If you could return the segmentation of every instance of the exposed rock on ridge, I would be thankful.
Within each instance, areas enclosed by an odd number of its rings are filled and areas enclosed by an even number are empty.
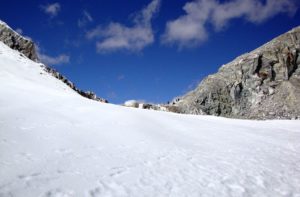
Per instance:
[[[177,99],[170,104],[175,112],[193,114],[204,114],[228,117],[236,118],[255,119],[289,119],[300,118],[300,27],[298,27],[276,38],[255,50],[249,53],[240,56],[231,62],[222,66],[216,74],[210,75],[201,82],[196,89]]]
[[[21,36],[16,32],[13,30],[5,23],[0,20],[0,41],[1,41],[8,46],[13,49],[17,50],[26,56],[30,59],[34,61],[37,61],[38,59],[37,53],[36,52],[34,43],[28,38],[25,38]]]
[[[38,54],[35,48],[34,42],[29,39],[30,38],[25,38],[16,32],[12,29],[4,22],[0,20],[0,41],[1,41],[8,46],[13,49],[18,51],[23,54],[30,59],[36,62],[39,62]],[[107,103],[109,102],[105,99],[99,97],[94,93],[90,91],[83,91],[79,89],[69,80],[64,76],[52,68],[48,66],[44,65],[41,66],[50,74],[64,83],[82,96],[87,98],[101,102]]]
[[[67,85],[72,89],[82,96],[87,98],[90,99],[101,102],[106,103],[108,103],[109,102],[105,99],[98,97],[94,92],[90,91],[84,91],[77,88],[74,83],[69,80],[64,76],[52,68],[49,67],[44,65],[44,70]]]

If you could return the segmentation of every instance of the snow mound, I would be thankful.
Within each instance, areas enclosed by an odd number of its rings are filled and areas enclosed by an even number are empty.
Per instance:
[[[300,190],[300,121],[256,121],[236,120],[206,116],[181,115],[171,113],[130,108],[101,103],[81,97],[66,85],[43,70],[41,65],[28,59],[16,51],[12,50],[0,42],[0,192],[0,197],[65,196],[87,197],[106,196],[247,196],[300,196]]]

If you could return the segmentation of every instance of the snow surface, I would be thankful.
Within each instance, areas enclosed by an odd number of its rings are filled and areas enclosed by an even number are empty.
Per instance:
[[[184,115],[130,108],[96,102],[80,96],[61,82],[43,71],[41,64],[35,63],[9,48],[0,42],[0,197],[26,197],[60,197],[74,196],[78,197],[117,196],[154,196],[198,196],[300,196],[300,121],[258,121],[236,120],[207,116]]]

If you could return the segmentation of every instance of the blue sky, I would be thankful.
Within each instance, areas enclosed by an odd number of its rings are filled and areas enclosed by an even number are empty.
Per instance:
[[[182,95],[196,86],[204,77],[217,71],[220,66],[229,62],[237,56],[250,51],[281,34],[300,24],[299,0],[230,0],[224,1],[210,0],[108,0],[90,1],[86,0],[68,1],[37,1],[1,0],[0,18],[23,35],[29,37],[37,43],[41,59],[65,75],[81,89],[94,91],[98,96],[103,97],[114,103],[122,103],[127,100],[134,99],[157,103],[164,103],[176,96]]]

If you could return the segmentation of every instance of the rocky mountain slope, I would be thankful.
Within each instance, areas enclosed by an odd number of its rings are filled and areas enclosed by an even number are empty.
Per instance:
[[[22,54],[26,56],[28,58],[36,62],[39,62],[38,54],[36,50],[34,42],[28,38],[26,38],[17,33],[4,22],[0,20],[0,41],[1,41],[8,46],[13,49],[18,51]],[[75,91],[84,97],[101,102],[107,103],[108,101],[105,99],[99,97],[94,93],[90,91],[84,91],[79,89],[69,80],[64,76],[58,72],[54,69],[46,65],[42,64],[40,66],[44,67],[45,71],[49,73],[54,77],[60,80]]]
[[[255,119],[289,119],[300,118],[300,27],[298,27],[280,36],[251,52],[240,56],[231,62],[221,67],[217,73],[209,76],[202,81],[196,89],[173,101],[170,105],[176,111],[180,113],[213,115],[236,118]]]

